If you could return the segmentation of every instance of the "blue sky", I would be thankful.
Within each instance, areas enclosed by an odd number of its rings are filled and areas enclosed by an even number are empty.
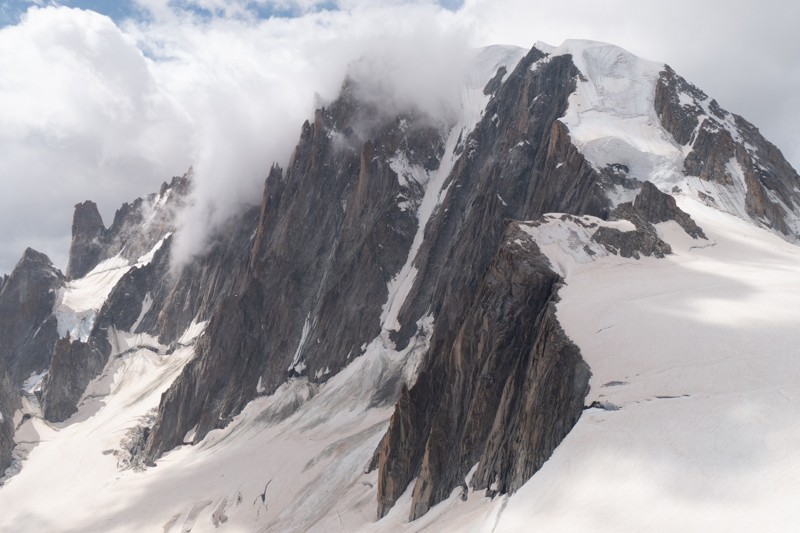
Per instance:
[[[110,0],[65,0],[57,4],[73,7],[78,7],[95,11],[106,15],[117,21],[137,15],[140,11],[131,0],[120,0],[116,1]],[[32,5],[43,5],[55,4],[55,2],[50,2],[43,0],[35,2],[31,0],[0,0],[0,26],[14,25],[19,22],[21,15]]]
[[[32,5],[60,5],[92,10],[110,17],[117,23],[130,18],[141,19],[147,16],[147,12],[133,0],[0,0],[0,27],[17,24],[22,14]],[[294,17],[300,14],[299,9],[288,7],[276,7],[272,2],[266,1],[257,2],[252,1],[247,3],[247,9],[255,17],[264,19],[272,17]],[[190,0],[173,0],[170,4],[193,12],[201,16],[209,16],[213,15],[209,10],[201,8],[195,3]],[[438,4],[448,10],[458,10],[463,4],[465,0],[438,0]],[[337,9],[337,2],[333,0],[321,0],[315,4],[315,10],[332,10]]]
[[[17,23],[21,15],[32,5],[60,5],[91,10],[108,16],[118,23],[128,18],[140,19],[147,16],[147,12],[133,0],[64,0],[57,2],[50,0],[5,0],[0,2],[0,25],[12,25]],[[293,10],[277,9],[267,4],[251,2],[248,8],[254,15],[264,19],[273,16],[292,16],[297,14]],[[199,8],[189,2],[171,2],[177,5],[183,5],[188,9],[200,15],[212,15],[209,11]],[[333,7],[332,1],[327,7]]]

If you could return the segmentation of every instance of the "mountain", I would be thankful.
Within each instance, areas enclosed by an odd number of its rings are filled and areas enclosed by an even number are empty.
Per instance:
[[[800,219],[800,177],[753,125],[728,112],[665,65],[643,60],[613,45],[571,40],[556,48],[539,43],[530,51],[498,46],[478,50],[452,117],[432,117],[413,107],[391,116],[348,77],[338,97],[303,125],[289,166],[270,168],[259,206],[244,209],[218,230],[208,251],[177,271],[169,261],[179,214],[192,200],[192,171],[118,210],[108,229],[92,201],[76,205],[67,275],[31,249],[0,287],[0,466],[8,467],[0,493],[2,529],[23,530],[363,530],[524,530],[536,523],[547,530],[668,530],[741,528],[741,512],[769,530],[784,530],[799,517],[786,499],[767,495],[770,482],[789,487],[800,475],[791,441],[798,394],[796,349]],[[631,499],[651,514],[630,514]],[[751,504],[740,511],[734,503],[749,495]]]

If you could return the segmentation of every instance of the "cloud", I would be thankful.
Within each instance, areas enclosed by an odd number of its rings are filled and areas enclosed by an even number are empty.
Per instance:
[[[110,218],[110,205],[118,206],[123,198],[131,199],[141,194],[142,180],[152,187],[188,164],[181,139],[182,117],[176,116],[174,108],[159,90],[146,60],[133,41],[123,33],[107,18],[92,12],[62,8],[31,8],[20,24],[0,30],[0,159],[3,163],[0,185],[4,191],[0,198],[0,270],[9,271],[27,244],[47,252],[62,267],[65,263],[73,204],[92,196],[105,206],[105,217]]]
[[[6,169],[1,182],[6,192],[0,200],[0,223],[6,230],[0,238],[0,271],[9,271],[27,244],[44,250],[62,268],[66,262],[72,206],[88,197],[98,202],[107,224],[120,203],[158,189],[159,183],[194,166],[196,178],[191,207],[181,215],[174,258],[179,264],[202,252],[220,223],[260,197],[267,170],[274,161],[285,166],[298,139],[302,122],[312,116],[316,97],[335,98],[349,65],[357,61],[354,75],[392,89],[385,99],[406,106],[409,99],[431,108],[447,98],[458,62],[456,51],[466,49],[467,37],[454,26],[448,27],[448,12],[431,3],[362,5],[354,1],[348,9],[315,11],[316,2],[299,7],[312,10],[302,17],[243,18],[233,6],[212,16],[159,0],[140,1],[150,16],[116,25],[111,19],[90,11],[60,7],[31,8],[19,25],[0,29],[0,68],[5,75],[0,83],[0,155]],[[216,0],[192,3],[214,9]]]
[[[192,12],[172,11],[154,22],[126,28],[153,60],[152,72],[192,120],[191,143],[195,182],[190,208],[181,214],[172,259],[178,267],[205,250],[217,227],[244,206],[260,201],[267,170],[275,161],[285,167],[298,139],[302,121],[312,117],[317,99],[332,100],[338,93],[346,73],[387,112],[415,106],[435,115],[444,115],[465,70],[469,38],[456,26],[447,29],[446,11],[427,2],[409,6],[393,4],[309,13],[302,17],[259,20],[226,16],[198,19]]]
[[[28,244],[48,253],[59,266],[65,266],[73,204],[88,199],[96,200],[107,223],[121,203],[156,190],[160,183],[194,165],[197,176],[192,208],[184,212],[176,245],[176,261],[185,261],[204,250],[216,227],[244,204],[258,202],[267,170],[274,161],[285,165],[298,138],[301,122],[312,115],[316,95],[333,99],[348,69],[390,106],[418,105],[443,116],[458,82],[468,45],[506,43],[529,47],[539,39],[556,45],[567,38],[590,38],[617,43],[642,56],[667,62],[725,106],[754,122],[796,165],[800,162],[800,62],[791,45],[800,7],[775,0],[726,2],[724,10],[712,3],[678,0],[663,9],[630,0],[575,0],[560,2],[529,0],[406,1],[396,0],[131,0],[113,21],[94,12],[62,7],[30,8],[19,24],[0,29],[0,215],[0,272],[9,272]],[[136,19],[120,19],[121,12],[139,14]]]

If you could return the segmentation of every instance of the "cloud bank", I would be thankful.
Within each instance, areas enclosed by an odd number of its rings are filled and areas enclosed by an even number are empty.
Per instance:
[[[350,64],[360,65],[350,75],[382,83],[386,105],[405,105],[404,97],[432,110],[444,100],[457,75],[454,69],[469,44],[465,33],[447,20],[452,14],[433,3],[368,5],[336,10],[318,10],[317,2],[273,3],[275,8],[301,10],[304,16],[262,19],[247,15],[243,2],[199,1],[188,6],[157,0],[139,2],[146,16],[117,25],[110,19],[91,11],[62,7],[31,8],[18,25],[0,29],[0,157],[4,164],[0,205],[0,272],[9,272],[26,245],[46,251],[58,266],[65,265],[73,204],[90,198],[98,202],[107,224],[120,204],[157,189],[161,182],[194,166],[195,184],[190,208],[180,216],[174,256],[178,264],[203,251],[215,228],[243,205],[258,202],[268,168],[274,161],[285,166],[297,141],[302,122],[312,116],[316,101],[335,98]]]
[[[119,204],[157,190],[161,182],[194,166],[196,183],[192,207],[183,214],[175,251],[179,262],[202,252],[217,225],[245,204],[258,202],[267,170],[273,162],[285,165],[297,140],[301,123],[312,115],[315,102],[334,98],[350,64],[351,74],[377,82],[373,89],[389,105],[419,105],[438,113],[457,84],[467,47],[496,43],[530,46],[539,39],[556,45],[568,37],[611,41],[647,58],[666,61],[729,109],[753,121],[798,166],[800,160],[800,60],[791,45],[800,8],[775,0],[726,2],[724,10],[712,3],[676,0],[666,9],[631,0],[594,1],[488,0],[443,1],[395,0],[125,0],[114,10],[137,15],[113,20],[95,12],[65,7],[31,7],[17,25],[0,28],[0,273],[9,272],[27,245],[44,251],[61,267],[65,266],[73,204],[90,198],[97,202],[108,224]],[[74,0],[69,5],[90,5]]]

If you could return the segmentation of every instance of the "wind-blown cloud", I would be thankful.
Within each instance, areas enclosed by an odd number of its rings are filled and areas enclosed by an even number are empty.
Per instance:
[[[297,140],[302,122],[311,117],[317,98],[334,99],[351,62],[360,60],[353,74],[394,89],[384,95],[386,105],[405,105],[412,100],[431,108],[446,100],[468,39],[456,26],[448,27],[448,12],[428,2],[404,6],[393,4],[327,11],[308,3],[309,13],[301,17],[260,19],[241,16],[233,4],[211,17],[158,0],[142,0],[141,5],[151,16],[119,25],[94,12],[61,7],[31,8],[19,25],[0,30],[0,159],[4,162],[3,185],[7,192],[0,201],[0,220],[6,230],[0,244],[0,271],[9,271],[27,244],[46,251],[60,267],[65,264],[72,205],[87,198],[97,200],[107,224],[120,203],[157,189],[161,181],[195,166],[195,184],[191,206],[179,219],[181,227],[176,240],[175,259],[180,263],[203,251],[215,228],[243,205],[259,201],[266,171],[273,162],[285,165]],[[222,3],[211,0],[192,4],[211,10]]]
[[[181,216],[172,259],[178,266],[205,250],[207,241],[228,217],[260,199],[267,170],[274,161],[285,166],[298,139],[302,122],[311,117],[318,99],[332,100],[338,93],[346,73],[357,81],[386,110],[417,106],[432,114],[442,114],[464,75],[468,46],[466,35],[457,28],[447,29],[441,19],[445,12],[432,4],[357,8],[353,11],[316,11],[302,17],[259,20],[226,17],[197,21],[191,14],[174,12],[160,22],[128,28],[154,60],[152,71],[192,120],[191,142],[195,181],[191,205]]]
[[[119,204],[158,189],[160,183],[194,165],[196,182],[193,207],[183,214],[175,251],[180,263],[203,251],[218,224],[246,204],[258,201],[266,172],[273,161],[285,165],[297,140],[301,123],[311,116],[317,95],[329,100],[336,95],[349,64],[353,75],[376,81],[371,89],[392,105],[420,105],[439,113],[456,84],[468,44],[508,43],[529,47],[539,39],[556,45],[567,38],[589,38],[615,42],[644,57],[668,62],[729,109],[753,121],[797,165],[800,159],[800,60],[791,45],[800,8],[777,0],[726,2],[724,9],[713,3],[677,0],[655,14],[653,6],[632,0],[593,1],[495,0],[438,1],[412,0],[126,0],[111,19],[90,11],[63,7],[31,8],[17,25],[0,28],[0,273],[9,272],[28,244],[49,254],[59,266],[65,266],[73,204],[90,198],[98,202],[107,224]],[[136,19],[122,19],[120,13],[139,13]],[[91,4],[70,0],[69,5]]]

